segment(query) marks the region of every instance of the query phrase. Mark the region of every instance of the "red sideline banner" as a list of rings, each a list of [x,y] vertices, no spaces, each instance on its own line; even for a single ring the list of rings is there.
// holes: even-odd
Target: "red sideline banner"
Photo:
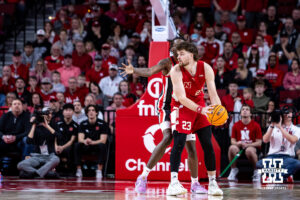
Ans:
[[[118,110],[116,114],[116,159],[115,163],[116,167],[116,179],[123,180],[135,180],[146,165],[155,147],[162,140],[162,132],[161,132],[156,111],[156,102],[162,89],[162,85],[161,74],[157,74],[149,78],[147,89],[145,93],[138,102],[126,109]],[[149,175],[148,180],[170,180],[170,154],[172,145],[166,149],[165,154],[157,164]],[[153,42],[150,44],[149,61],[149,66],[157,65],[158,61],[169,56],[169,42]],[[181,160],[179,178],[181,180],[190,181],[190,174],[188,166],[186,149],[183,151]],[[197,139],[196,144],[199,161],[199,178],[207,178],[207,175],[204,160],[204,155],[199,140]],[[216,164],[217,176],[220,172],[220,149],[214,138],[212,138],[213,145],[216,157]]]

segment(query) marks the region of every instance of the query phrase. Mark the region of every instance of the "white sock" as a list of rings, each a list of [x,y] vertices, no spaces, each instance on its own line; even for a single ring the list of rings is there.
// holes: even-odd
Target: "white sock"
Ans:
[[[211,183],[216,180],[216,176],[214,175],[208,175],[209,181],[209,183]]]
[[[146,167],[144,167],[144,169],[141,175],[143,177],[147,177],[151,171],[152,170]]]
[[[192,184],[196,182],[198,182],[198,177],[195,178],[191,177]]]
[[[177,182],[178,180],[178,173],[176,172],[171,172],[171,183]]]

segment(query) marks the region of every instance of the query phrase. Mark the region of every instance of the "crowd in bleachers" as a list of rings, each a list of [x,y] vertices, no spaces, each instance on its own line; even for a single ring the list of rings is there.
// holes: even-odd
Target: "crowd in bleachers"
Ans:
[[[130,61],[134,67],[147,67],[149,47],[151,40],[151,14],[152,8],[148,0],[120,0],[102,1],[90,0],[73,2],[66,0],[50,21],[45,22],[44,29],[37,30],[34,41],[26,41],[23,49],[18,49],[13,53],[10,66],[3,66],[0,81],[0,105],[5,113],[0,120],[0,133],[4,136],[18,136],[10,140],[5,137],[0,139],[1,154],[10,153],[8,149],[22,149],[22,159],[26,158],[33,149],[32,144],[41,147],[35,152],[42,155],[46,144],[40,144],[38,139],[34,140],[34,133],[29,138],[30,123],[45,127],[50,135],[54,134],[55,138],[48,138],[53,146],[47,148],[47,153],[60,156],[62,151],[70,164],[78,167],[76,175],[82,176],[77,152],[101,151],[105,155],[105,148],[98,144],[106,144],[106,136],[114,132],[114,113],[103,115],[104,110],[116,110],[128,107],[136,102],[144,93],[148,80],[134,74],[127,77],[121,77],[118,68]],[[294,105],[296,114],[299,110],[300,70],[299,66],[300,46],[299,30],[300,26],[300,10],[298,0],[260,0],[172,0],[170,4],[170,11],[178,33],[184,38],[197,46],[200,58],[212,66],[215,73],[216,86],[223,104],[229,112],[240,112],[242,104],[247,104],[255,112],[270,113],[277,108],[287,105]],[[54,156],[45,160],[51,162],[51,167],[37,172],[27,171],[29,162],[17,165],[24,177],[39,176],[43,177],[54,169],[58,160]],[[37,116],[35,112],[46,107],[51,109],[49,122],[33,123],[31,115]],[[73,130],[76,125],[76,133],[70,133],[62,145],[58,140],[59,136],[66,127]],[[97,159],[98,169],[97,175],[100,177],[105,157]],[[9,3],[17,3],[19,9],[25,1],[0,1],[0,7]],[[15,131],[21,114],[27,125]],[[233,116],[236,120],[229,125],[230,136],[235,122],[239,120],[239,115]],[[7,116],[14,120],[15,125],[7,127]],[[96,134],[85,133],[85,126],[90,126]],[[60,124],[67,124],[62,129],[58,128]],[[92,151],[85,146],[93,146]],[[96,112],[97,119],[93,119]],[[102,123],[98,127],[95,123]],[[206,97],[207,104],[210,99]],[[44,159],[39,157],[39,162]],[[97,105],[95,108],[89,105]],[[93,108],[89,113],[89,108]]]

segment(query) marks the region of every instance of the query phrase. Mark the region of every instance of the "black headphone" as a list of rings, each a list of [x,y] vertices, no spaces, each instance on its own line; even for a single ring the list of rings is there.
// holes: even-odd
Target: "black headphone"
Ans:
[[[284,106],[283,106],[281,110],[282,112],[282,114],[289,114],[291,111],[293,115],[292,116],[293,119],[296,115],[297,111],[295,107],[287,105],[286,105]]]

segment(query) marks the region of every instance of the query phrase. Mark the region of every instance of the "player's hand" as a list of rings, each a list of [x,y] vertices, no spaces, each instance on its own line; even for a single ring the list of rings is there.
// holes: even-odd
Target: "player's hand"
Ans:
[[[128,61],[128,65],[127,65],[123,63],[122,62],[123,67],[119,67],[120,70],[123,70],[123,72],[119,73],[124,77],[129,74],[133,74],[134,72],[134,68],[132,64],[131,63],[130,59],[126,60]]]
[[[215,106],[213,105],[208,105],[210,106],[203,107],[201,111],[201,114],[207,116],[205,117],[209,117],[207,115],[207,113],[211,113]]]

